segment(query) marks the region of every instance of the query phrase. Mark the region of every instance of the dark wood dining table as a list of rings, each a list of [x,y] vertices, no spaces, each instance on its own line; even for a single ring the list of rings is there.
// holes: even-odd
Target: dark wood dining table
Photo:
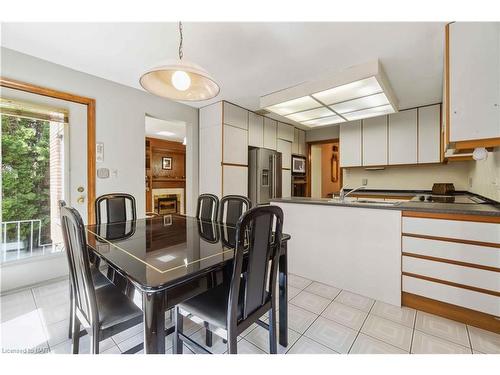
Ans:
[[[165,313],[177,304],[218,285],[231,277],[232,270],[231,266],[234,253],[236,227],[209,221],[203,221],[196,218],[177,214],[172,214],[124,222],[87,226],[88,247],[99,260],[99,266],[113,283],[122,289],[143,311],[144,323],[144,353],[165,353],[165,337],[173,331],[173,327],[165,328]],[[283,347],[288,345],[287,272],[287,243],[291,236],[284,234],[282,240],[279,267],[278,288],[279,342]]]

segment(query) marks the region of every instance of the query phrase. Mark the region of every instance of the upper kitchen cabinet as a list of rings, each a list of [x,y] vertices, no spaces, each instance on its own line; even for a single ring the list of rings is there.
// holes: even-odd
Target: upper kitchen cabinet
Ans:
[[[298,154],[299,148],[299,131],[301,131],[297,128],[294,128],[294,138],[292,144],[292,154]]]
[[[278,138],[277,143],[277,151],[281,153],[282,155],[282,168],[285,169],[290,169],[291,167],[291,153],[292,143]]]
[[[372,166],[387,165],[388,159],[387,138],[388,140],[387,116],[382,116],[362,120],[362,145],[363,153],[362,151],[363,166]]]
[[[417,164],[417,109],[411,109],[388,115],[388,164],[392,165],[403,164]]]
[[[345,123],[340,125],[340,167],[347,167],[362,166],[362,129],[361,120]]]
[[[224,124],[223,131],[223,162],[229,164],[248,165],[248,131],[242,129],[237,127],[231,126]]]
[[[306,144],[306,140],[305,131],[300,129],[298,129],[298,154],[301,155],[305,156],[307,151]]]
[[[278,125],[277,134],[277,138],[280,139],[291,142],[295,141],[294,140],[294,127],[290,125],[284,123],[278,122],[277,127]]]
[[[223,113],[224,123],[231,126],[240,128],[248,131],[248,111],[245,109],[237,106],[230,103],[224,102],[224,111]]]
[[[277,121],[266,117],[264,119],[264,132],[263,147],[269,149],[276,150],[277,148]]]
[[[440,140],[441,130],[441,105],[435,105],[418,108],[418,164],[427,163],[439,163],[441,160],[441,144]]]
[[[249,116],[248,123],[248,145],[251,146],[260,148],[264,147],[264,117],[256,114],[250,111],[248,115]]]
[[[460,149],[480,147],[489,147],[500,146],[500,23],[490,22],[455,22],[446,26],[445,74],[445,105],[446,143],[451,148]]]

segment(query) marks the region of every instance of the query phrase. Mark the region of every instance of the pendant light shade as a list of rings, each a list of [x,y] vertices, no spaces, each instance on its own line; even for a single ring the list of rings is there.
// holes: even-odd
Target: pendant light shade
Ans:
[[[199,101],[211,99],[218,95],[220,89],[218,85],[205,69],[198,65],[189,61],[183,60],[182,43],[183,43],[182,28],[182,24],[179,23],[180,42],[179,47],[179,59],[175,59],[167,60],[148,70],[141,76],[140,81],[141,86],[147,91],[155,95],[175,100],[188,101]]]

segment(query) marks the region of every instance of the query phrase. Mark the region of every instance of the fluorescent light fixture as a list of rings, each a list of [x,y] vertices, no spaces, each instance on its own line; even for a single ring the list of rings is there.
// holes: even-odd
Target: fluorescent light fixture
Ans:
[[[335,115],[327,117],[321,118],[320,118],[312,120],[301,122],[303,124],[312,127],[323,126],[336,124],[338,123],[345,122],[345,121],[342,117]]]
[[[175,133],[168,131],[160,131],[156,133],[158,135],[168,137],[175,136]]]
[[[313,119],[331,116],[333,112],[327,108],[323,107],[319,108],[318,108],[301,112],[294,113],[286,116],[288,118],[294,121],[301,122]]]
[[[267,108],[266,109],[277,114],[282,115],[287,115],[293,113],[311,109],[316,108],[322,105],[309,96],[305,96],[303,97],[283,102],[272,106]]]
[[[336,104],[329,107],[339,114],[344,114],[350,112],[358,111],[369,108],[377,107],[383,105],[389,104],[389,101],[384,93],[375,94],[367,96],[356,99],[350,100]]]
[[[392,113],[395,113],[391,105],[384,105],[378,107],[370,108],[354,112],[347,113],[343,115],[348,121],[352,121],[362,119],[374,117]]]
[[[312,82],[308,82],[266,95],[260,98],[260,107],[281,116],[307,126],[321,126],[371,117],[397,112],[398,104],[379,61],[375,60],[364,64],[351,67],[341,72],[326,76],[319,80]]]

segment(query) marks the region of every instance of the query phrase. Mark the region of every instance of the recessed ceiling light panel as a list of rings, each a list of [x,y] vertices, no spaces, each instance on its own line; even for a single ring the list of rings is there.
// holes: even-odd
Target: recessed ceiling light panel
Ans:
[[[362,119],[379,116],[387,114],[394,113],[395,111],[389,103],[388,105],[379,106],[379,107],[370,108],[354,112],[343,114],[343,118],[344,117],[349,121],[357,120]]]
[[[168,131],[160,131],[156,133],[158,135],[168,137],[175,136],[175,133]]]
[[[277,114],[282,115],[287,115],[293,113],[307,110],[319,107],[322,105],[308,95],[303,97],[287,101],[271,106],[266,109]]]
[[[342,114],[379,106],[389,104],[389,101],[384,93],[380,93],[346,101],[329,106],[336,112]]]
[[[382,88],[375,77],[368,78],[356,81],[327,90],[312,94],[312,96],[327,105],[329,105],[369,95],[382,92]]]
[[[312,127],[331,125],[343,122],[345,122],[345,121],[342,117],[335,115],[327,117],[301,122],[303,124]]]
[[[294,113],[286,116],[288,118],[294,121],[301,122],[313,119],[331,116],[334,114],[332,111],[325,107],[321,107],[311,110],[309,110],[301,112]]]

